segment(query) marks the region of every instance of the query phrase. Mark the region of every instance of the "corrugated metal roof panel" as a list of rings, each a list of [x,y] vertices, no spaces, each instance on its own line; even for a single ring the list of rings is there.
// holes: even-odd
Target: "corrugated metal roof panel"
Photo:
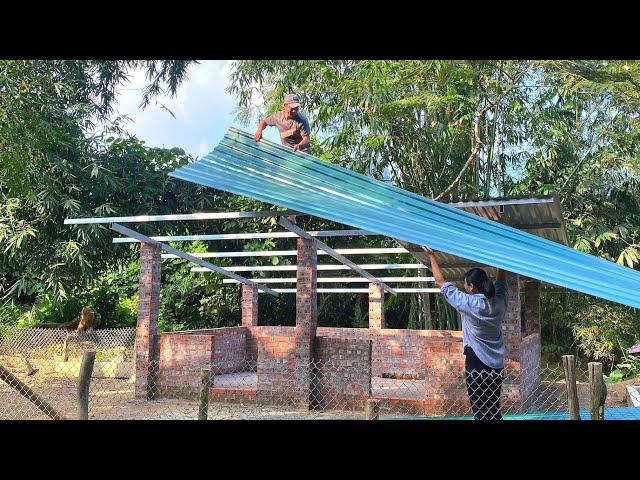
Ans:
[[[640,272],[607,261],[493,221],[488,220],[448,205],[437,202],[321,160],[310,155],[296,152],[266,140],[255,142],[250,134],[232,128],[216,148],[201,160],[178,169],[169,175],[179,178],[371,231],[416,244],[424,244],[441,251],[634,307],[640,307]]]
[[[537,196],[488,197],[476,199],[466,199],[454,202],[448,202],[447,204],[491,220],[500,221],[505,224],[513,227],[553,241],[567,245],[568,241],[559,199],[554,195]],[[486,265],[442,252],[436,253],[442,271],[446,279],[457,281],[461,280],[468,269],[475,267],[479,267],[487,269]],[[410,250],[416,259],[423,263],[428,261],[427,257],[418,246],[404,242],[404,247]],[[529,278],[522,275],[522,279]]]
[[[500,199],[492,199],[491,203],[496,205],[485,205],[483,201],[478,201],[476,206],[473,201],[465,201],[463,205],[469,205],[462,208],[466,211],[492,220],[501,221],[505,224],[521,230],[525,230],[536,235],[567,245],[568,241],[559,201],[554,197],[538,198],[545,202],[535,203],[535,198],[528,199],[530,203],[522,204],[512,203],[500,204]],[[499,205],[502,205],[503,213],[499,212]],[[448,205],[456,206],[455,202]]]

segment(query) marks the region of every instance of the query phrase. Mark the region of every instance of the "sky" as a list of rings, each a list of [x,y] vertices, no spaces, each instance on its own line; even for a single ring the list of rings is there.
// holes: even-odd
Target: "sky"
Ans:
[[[138,107],[142,97],[142,89],[147,83],[143,69],[130,73],[130,82],[118,89],[116,98],[115,115],[127,115],[132,121],[125,124],[127,131],[145,142],[146,146],[167,148],[180,147],[193,156],[200,157],[214,149],[231,125],[254,133],[257,124],[242,125],[235,120],[234,110],[236,105],[235,97],[226,92],[229,82],[232,60],[207,60],[191,66],[188,71],[188,78],[179,86],[176,97],[161,95],[144,110]],[[263,137],[277,143],[281,143],[276,128],[267,128],[263,133]],[[161,105],[166,107],[175,115],[174,119]]]
[[[117,90],[114,116],[125,115],[132,120],[124,125],[128,132],[135,135],[149,147],[173,148],[178,146],[196,158],[204,156],[216,147],[231,125],[253,133],[257,125],[256,118],[247,126],[235,120],[234,110],[236,106],[236,99],[226,91],[230,83],[232,60],[208,60],[189,66],[188,77],[178,88],[176,96],[160,95],[144,110],[138,107],[142,97],[142,89],[149,83],[145,78],[145,71],[140,69],[130,73],[130,81]],[[280,143],[278,130],[268,126],[263,133],[263,137],[276,143]],[[513,167],[509,167],[508,174],[518,177],[522,173],[513,171]],[[384,179],[391,180],[390,170],[383,172]],[[166,110],[162,106],[170,110],[175,118]]]

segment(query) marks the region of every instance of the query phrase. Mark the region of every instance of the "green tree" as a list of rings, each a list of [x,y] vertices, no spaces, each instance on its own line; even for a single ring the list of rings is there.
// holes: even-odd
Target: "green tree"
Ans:
[[[266,99],[266,114],[279,108],[284,94],[290,91],[299,93],[312,119],[312,129],[325,135],[319,144],[322,157],[378,178],[390,177],[400,186],[430,197],[449,199],[453,193],[458,196],[475,196],[501,190],[497,173],[512,159],[506,149],[499,149],[503,137],[511,134],[508,114],[514,102],[523,102],[524,94],[517,87],[527,79],[533,68],[530,62],[446,61],[241,61],[234,64],[230,91],[238,95],[240,118],[248,121],[256,111],[253,104],[260,95]],[[483,171],[479,167],[481,163],[487,166]]]
[[[19,60],[15,61],[0,61],[0,196],[14,198],[28,190],[31,184],[29,174],[60,161],[73,161],[90,154],[90,140],[84,137],[95,126],[95,122],[108,120],[112,114],[116,89],[128,81],[127,71],[144,67],[149,84],[143,89],[141,107],[145,107],[160,93],[166,90],[171,94],[175,94],[179,85],[185,78],[190,61],[71,61],[41,61]]]
[[[449,200],[458,197],[525,195],[559,193],[571,246],[636,269],[640,264],[640,124],[640,61],[273,61],[237,61],[233,67],[231,91],[238,96],[238,117],[248,122],[255,114],[270,113],[279,108],[283,94],[294,91],[302,96],[314,133],[318,156],[380,179],[390,179],[397,185],[434,199]],[[586,347],[564,304],[552,295],[543,295],[543,308],[551,319],[565,318],[564,326],[548,325],[544,328],[566,347],[571,345],[571,328]],[[570,301],[571,314],[580,325],[596,315],[606,302],[591,302]],[[439,324],[452,324],[443,310]],[[257,109],[264,98],[264,112]]]
[[[163,199],[150,189],[164,186],[165,178],[140,187],[141,172],[160,172],[188,161],[183,152],[165,152],[159,155],[156,164],[148,162],[139,169],[135,161],[127,165],[127,155],[121,154],[119,140],[106,145],[103,134],[89,135],[97,121],[106,121],[110,118],[116,88],[127,81],[127,72],[134,68],[145,68],[149,82],[142,95],[141,108],[167,87],[172,95],[184,79],[190,62],[180,61],[24,61],[0,61],[0,243],[3,253],[0,263],[0,296],[29,297],[47,292],[60,299],[114,259],[111,255],[101,253],[108,241],[103,227],[90,227],[84,230],[74,230],[62,225],[64,218],[75,215],[96,216],[117,212],[122,205],[128,210],[140,200],[139,208],[145,209]],[[127,144],[130,155],[140,154],[141,146],[134,141]],[[117,121],[110,128],[121,135]]]
[[[125,139],[109,139],[102,152],[97,150],[87,157],[50,162],[47,168],[29,175],[31,190],[26,196],[10,198],[0,204],[0,242],[3,246],[3,254],[0,260],[0,291],[4,297],[34,299],[45,292],[57,298],[63,298],[92,282],[101,272],[117,266],[127,248],[111,245],[112,234],[107,225],[88,225],[76,226],[64,225],[64,218],[157,213],[189,212],[199,208],[212,208],[213,198],[203,195],[203,188],[167,177],[169,172],[187,163],[190,158],[180,148],[170,150],[147,148],[136,137]],[[148,226],[140,226],[143,232],[150,233]]]
[[[264,97],[266,114],[280,107],[283,94],[294,90],[302,96],[318,137],[319,156],[375,177],[392,179],[397,185],[432,198],[446,200],[457,197],[559,193],[566,214],[569,234],[574,246],[634,267],[640,258],[638,209],[640,168],[638,159],[640,94],[638,90],[638,62],[456,61],[236,61],[230,91],[238,95],[239,116],[247,122],[256,111],[256,97]]]

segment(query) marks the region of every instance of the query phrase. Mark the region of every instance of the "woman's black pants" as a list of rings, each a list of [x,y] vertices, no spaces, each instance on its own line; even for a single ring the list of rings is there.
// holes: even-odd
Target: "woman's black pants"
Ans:
[[[475,420],[502,420],[500,409],[500,396],[503,379],[502,374],[502,368],[498,369],[490,368],[479,359],[471,347],[465,346],[464,353],[466,358],[465,359],[466,386]]]

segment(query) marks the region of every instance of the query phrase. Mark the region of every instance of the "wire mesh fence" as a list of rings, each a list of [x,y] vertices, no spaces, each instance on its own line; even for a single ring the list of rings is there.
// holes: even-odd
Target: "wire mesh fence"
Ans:
[[[0,332],[0,419],[40,419],[77,418],[78,380],[83,352],[89,348],[96,351],[96,360],[93,372],[94,377],[110,377],[115,381],[130,376],[133,366],[133,352],[135,336],[135,328],[97,330],[90,332],[80,332],[57,329],[35,328],[3,328]]]
[[[43,329],[6,329],[0,333],[0,419],[78,419],[79,381],[83,354],[88,348],[96,352],[89,384],[88,415],[89,420],[111,419],[132,420],[159,419],[297,419],[418,419],[549,420],[570,419],[566,379],[563,367],[548,365],[522,370],[517,366],[508,366],[498,372],[470,371],[453,367],[437,374],[427,368],[424,374],[374,373],[370,365],[319,359],[303,362],[294,355],[284,355],[266,362],[254,357],[236,358],[232,361],[194,360],[187,352],[137,365],[134,354],[135,328],[126,328],[85,333]],[[590,418],[590,385],[579,367],[577,389],[581,418]],[[640,419],[639,408],[616,408],[605,409],[605,419]]]

